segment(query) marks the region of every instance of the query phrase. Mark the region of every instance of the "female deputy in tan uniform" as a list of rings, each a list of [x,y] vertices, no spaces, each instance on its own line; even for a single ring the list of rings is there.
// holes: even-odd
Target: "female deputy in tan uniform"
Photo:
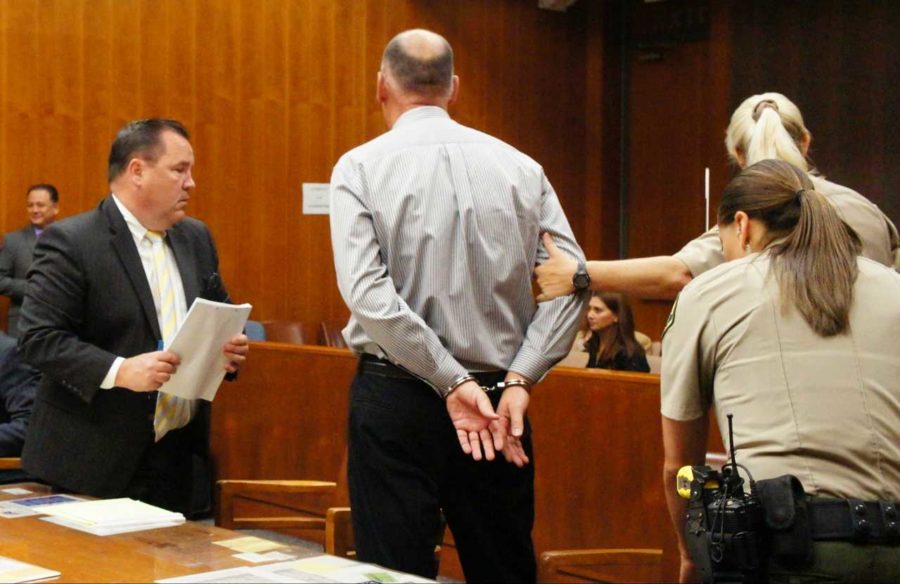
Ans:
[[[766,160],[744,169],[726,188],[718,214],[719,235],[727,262],[688,283],[677,300],[664,333],[661,380],[666,494],[672,519],[680,538],[685,505],[675,492],[675,475],[682,465],[703,464],[707,441],[709,408],[713,404],[721,427],[728,413],[734,416],[734,443],[738,459],[757,480],[792,474],[799,478],[808,496],[894,503],[893,520],[887,506],[868,506],[872,537],[866,545],[848,541],[822,541],[815,533],[811,563],[791,566],[769,561],[769,580],[776,581],[788,574],[802,574],[819,580],[900,582],[900,525],[896,524],[900,493],[900,345],[895,340],[900,327],[900,273],[857,255],[858,241],[804,171],[782,161]],[[693,565],[682,551],[682,576],[688,580]],[[894,520],[898,534],[891,546],[883,536]],[[851,526],[851,505],[840,507],[848,530]]]
[[[730,159],[741,168],[765,159],[777,159],[787,161],[809,173],[816,191],[822,194],[857,233],[862,243],[861,254],[882,264],[900,269],[900,237],[894,224],[872,202],[853,190],[825,180],[810,165],[806,156],[812,139],[799,110],[788,98],[778,93],[765,93],[747,98],[734,112],[726,134],[726,146]],[[591,278],[590,289],[610,291],[653,298],[672,298],[691,279],[724,262],[718,236],[718,228],[714,228],[691,242],[673,256],[662,256],[613,261],[591,261],[585,266]],[[535,275],[542,291],[537,300],[545,301],[574,291],[572,279],[578,264],[566,255],[557,251],[549,236],[543,238],[551,259],[536,268]]]

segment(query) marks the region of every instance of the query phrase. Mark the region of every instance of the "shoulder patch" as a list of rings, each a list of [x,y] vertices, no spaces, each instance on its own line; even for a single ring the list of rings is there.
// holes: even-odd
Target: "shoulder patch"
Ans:
[[[673,324],[675,320],[676,311],[680,297],[680,292],[674,302],[671,310],[661,335],[661,341],[663,337],[664,338],[667,332]]]

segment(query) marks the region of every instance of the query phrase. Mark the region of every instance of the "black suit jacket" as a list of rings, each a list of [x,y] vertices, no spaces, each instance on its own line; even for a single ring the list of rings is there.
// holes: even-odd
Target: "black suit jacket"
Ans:
[[[109,497],[120,495],[131,480],[146,450],[153,444],[153,421],[157,392],[140,393],[118,388],[107,390],[98,388],[117,356],[128,357],[155,350],[161,336],[152,295],[133,237],[112,198],[107,196],[95,210],[52,224],[40,237],[28,278],[28,288],[22,310],[20,346],[24,359],[45,374],[39,388],[23,454],[23,465],[27,472],[55,485],[94,496]],[[218,256],[206,225],[188,217],[166,232],[180,272],[188,307],[196,297],[227,302],[229,297],[218,275]],[[198,413],[186,428],[194,451],[206,455],[208,442],[209,403],[202,401]]]
[[[32,224],[21,229],[7,234],[4,239],[4,244],[0,254],[0,294],[8,296],[10,300],[10,306],[8,316],[8,333],[14,337],[18,337],[18,328],[17,323],[26,289],[26,275],[32,261],[35,244],[37,239]]]

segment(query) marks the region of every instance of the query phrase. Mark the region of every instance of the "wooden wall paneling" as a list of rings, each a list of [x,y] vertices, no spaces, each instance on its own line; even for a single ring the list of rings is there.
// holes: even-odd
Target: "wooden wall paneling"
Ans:
[[[353,68],[361,26],[344,10],[339,20],[336,3],[319,2],[314,11],[307,5],[297,5],[292,9],[288,81],[287,90],[290,97],[289,124],[290,179],[285,188],[289,197],[284,206],[284,257],[290,258],[284,268],[290,282],[299,284],[295,293],[283,297],[281,309],[296,320],[305,320],[315,324],[330,317],[337,291],[332,260],[329,221],[328,215],[303,215],[302,210],[302,182],[329,183],[332,167],[340,154],[335,147],[335,129],[346,122],[338,117],[336,108],[341,107],[342,113],[347,114],[347,104],[357,102],[353,95],[337,91],[337,78],[346,75],[357,78]],[[356,16],[366,14],[357,6]],[[349,89],[343,83],[341,89]]]
[[[21,136],[20,142],[29,142],[34,161],[30,164],[31,168],[22,185],[16,189],[20,205],[27,185],[39,182],[50,182],[63,192],[79,192],[83,183],[83,167],[79,164],[72,164],[73,159],[77,161],[82,153],[84,92],[83,76],[84,48],[81,42],[84,11],[80,4],[70,2],[55,7],[42,3],[37,6],[36,18],[41,27],[38,31],[35,61],[38,65],[37,72],[25,62],[17,64],[27,82],[33,84],[37,92],[26,115],[34,119],[31,136]],[[28,221],[21,205],[20,226]]]
[[[359,10],[356,5],[341,4],[335,4],[331,27],[330,44],[327,50],[332,57],[333,68],[332,89],[333,103],[329,137],[329,155],[331,160],[324,163],[324,167],[314,175],[304,172],[298,175],[304,180],[316,182],[329,182],[332,168],[342,154],[367,139],[367,120],[371,117],[381,115],[375,99],[375,83],[381,55],[378,50],[370,51],[370,46],[380,42],[380,37],[371,31],[371,9]],[[336,290],[336,277],[330,253],[331,248],[330,229],[326,220],[319,219],[320,226],[310,244],[330,252],[322,254],[317,272],[308,274],[311,278],[318,279],[320,287],[330,287]],[[339,293],[333,293],[322,299],[321,321],[346,321],[350,315]],[[303,136],[303,127],[297,127],[298,139]]]
[[[287,263],[293,260],[289,251],[289,232],[283,224],[296,207],[299,196],[296,186],[288,184],[287,159],[290,148],[286,127],[289,108],[286,76],[289,65],[287,46],[290,25],[287,17],[288,7],[284,2],[269,0],[263,3],[242,2],[237,32],[239,82],[235,88],[238,98],[238,122],[232,126],[238,140],[228,140],[236,149],[237,159],[231,184],[225,186],[227,207],[219,206],[219,225],[231,235],[231,264],[238,297],[255,304],[254,318],[259,320],[272,318],[265,309],[280,301],[277,292],[286,286]]]
[[[152,2],[148,5],[159,12],[154,20],[162,19],[166,28],[164,35],[154,35],[155,26],[148,27],[148,36],[162,36],[164,58],[162,75],[158,82],[165,88],[165,101],[163,111],[159,114],[173,117],[182,121],[190,130],[195,124],[196,90],[196,78],[195,70],[198,65],[196,50],[197,37],[193,32],[198,18],[196,0],[166,0],[163,4],[158,1]]]
[[[0,187],[5,192],[0,227],[6,232],[24,224],[24,187],[38,180],[49,180],[60,186],[64,216],[92,209],[107,191],[106,156],[115,131],[128,120],[156,115],[183,120],[194,136],[196,188],[188,212],[209,224],[220,250],[221,272],[235,299],[254,303],[254,318],[303,320],[311,323],[346,318],[347,312],[335,286],[327,217],[301,215],[301,182],[327,182],[336,159],[344,152],[386,130],[374,96],[375,77],[384,43],[398,31],[420,25],[443,31],[456,46],[463,91],[454,113],[460,120],[505,139],[543,164],[580,238],[583,234],[584,191],[586,8],[577,4],[569,13],[549,12],[516,0],[441,2],[307,1],[132,0],[25,0],[2,3],[0,29]]]
[[[817,166],[828,178],[857,190],[877,204],[896,222],[900,219],[900,111],[897,106],[896,89],[900,81],[900,64],[895,56],[900,46],[896,33],[900,24],[900,3],[885,1],[859,3],[845,0],[803,1],[784,3],[767,1],[734,4],[735,21],[732,106],[751,95],[767,91],[780,91],[798,105],[813,136],[811,155]],[[766,43],[757,42],[764,35]]]
[[[108,193],[107,166],[110,144],[118,128],[113,120],[113,100],[118,94],[117,86],[124,81],[114,68],[114,63],[119,62],[119,55],[114,54],[113,45],[118,32],[114,27],[115,12],[111,0],[90,5],[83,4],[82,22],[83,34],[80,40],[83,52],[82,77],[79,81],[82,88],[80,119],[76,118],[71,122],[83,125],[78,164],[81,175],[77,188],[66,188],[60,184],[60,214],[71,217],[78,210],[90,208]],[[64,144],[67,138],[61,135],[61,139]]]
[[[38,3],[33,0],[14,4],[8,2],[2,23],[5,41],[4,50],[4,66],[5,77],[2,92],[6,112],[2,136],[4,158],[0,163],[6,179],[3,185],[5,211],[9,227],[5,231],[21,227],[27,220],[24,208],[24,191],[30,183],[30,177],[37,175],[37,148],[35,142],[28,138],[37,134],[37,105],[43,84],[35,82],[34,74],[42,75],[45,65],[38,57],[39,36],[33,34],[38,17]]]
[[[170,24],[167,17],[169,3],[144,0],[135,5],[136,12],[133,16],[139,24],[138,33],[130,50],[137,51],[140,56],[138,73],[140,84],[139,117],[164,117],[178,118],[177,114],[169,109],[168,98],[173,86],[178,84],[178,74],[182,72],[169,68],[169,56],[173,48],[180,46],[179,39],[171,35]],[[180,119],[188,126],[191,120]]]
[[[710,2],[710,32],[708,40],[680,43],[643,50],[631,47],[628,116],[628,257],[671,255],[704,230],[704,168],[709,166],[711,174],[710,224],[714,224],[718,196],[732,173],[724,153],[723,138],[731,113],[727,108],[730,79],[727,64],[730,58],[729,3]],[[658,340],[668,314],[671,303],[635,300],[634,305],[636,327]]]
[[[255,263],[240,265],[240,252],[246,248],[255,249],[264,233],[241,228],[245,221],[252,221],[260,208],[252,204],[255,194],[248,189],[242,189],[241,173],[251,166],[242,157],[241,116],[245,113],[240,100],[240,88],[242,83],[239,39],[243,19],[240,3],[211,0],[197,0],[192,35],[197,38],[194,48],[197,65],[194,70],[195,84],[194,124],[191,129],[195,155],[194,176],[197,186],[192,196],[190,213],[208,222],[219,251],[220,271],[233,299],[239,302],[252,302],[255,308],[250,318],[259,319],[257,299],[247,292],[248,281],[260,282],[260,296],[264,295],[270,283],[258,276]]]
[[[583,224],[579,242],[589,259],[618,259],[619,216],[619,144],[622,133],[619,112],[620,103],[619,96],[621,47],[618,46],[621,3],[608,2],[600,3],[586,3],[585,80],[584,115],[585,138],[583,205]]]
[[[84,153],[84,167],[92,170],[84,187],[82,209],[71,208],[72,213],[86,210],[94,206],[108,191],[107,165],[109,149],[119,129],[126,123],[140,117],[148,117],[143,112],[143,94],[145,87],[142,81],[143,52],[140,46],[144,35],[151,32],[143,30],[140,12],[145,7],[135,2],[119,2],[110,0],[110,16],[109,71],[107,79],[110,95],[107,116],[107,131],[99,137],[95,150]],[[92,93],[95,78],[87,77],[86,81]],[[99,156],[99,160],[92,157]]]

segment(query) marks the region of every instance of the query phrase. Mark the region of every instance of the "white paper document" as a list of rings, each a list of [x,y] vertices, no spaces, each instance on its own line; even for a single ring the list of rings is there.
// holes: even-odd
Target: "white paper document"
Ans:
[[[181,361],[176,372],[159,390],[166,393],[188,399],[204,399],[212,402],[225,374],[224,366],[227,360],[223,353],[223,345],[233,337],[242,332],[252,308],[251,304],[233,305],[196,298],[184,320],[166,349],[180,355]]]
[[[14,488],[9,488],[0,490],[0,492],[13,495],[26,495],[33,494],[33,492],[27,489],[16,487],[12,487]]]
[[[44,520],[71,528],[102,536],[179,525],[185,522],[183,515],[128,498],[98,500],[61,504],[43,508],[40,511],[48,516]]]
[[[277,551],[271,551],[264,553],[248,552],[236,554],[233,557],[255,564],[267,562],[282,561],[291,560],[296,558],[296,556]]]
[[[376,565],[362,563],[334,556],[322,555],[286,562],[282,562],[268,565],[228,569],[160,580],[159,584],[193,584],[226,582],[257,583],[279,582],[284,583],[326,583],[335,582],[354,583],[375,582],[392,583],[405,582],[422,583],[435,582],[420,577],[387,569]]]
[[[0,556],[0,583],[19,583],[30,582],[52,578],[60,576],[60,572],[43,568],[38,566],[19,561],[6,557]]]

